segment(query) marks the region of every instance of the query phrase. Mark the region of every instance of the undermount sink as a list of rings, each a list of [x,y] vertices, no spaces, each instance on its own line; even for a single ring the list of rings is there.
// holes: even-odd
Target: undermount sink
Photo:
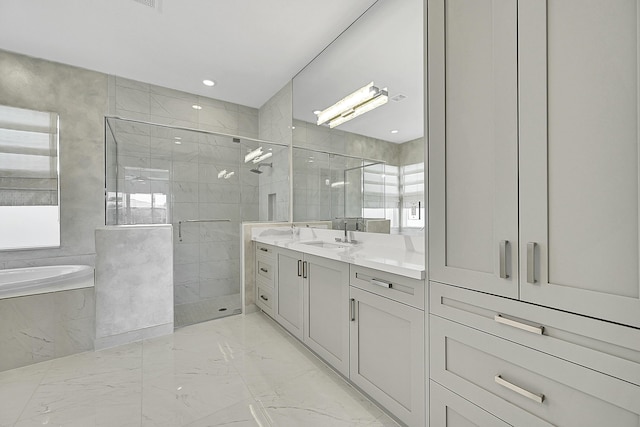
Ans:
[[[303,244],[316,247],[328,249],[344,249],[352,246],[348,244],[343,244],[330,242],[318,241],[311,241],[309,242],[300,242]]]

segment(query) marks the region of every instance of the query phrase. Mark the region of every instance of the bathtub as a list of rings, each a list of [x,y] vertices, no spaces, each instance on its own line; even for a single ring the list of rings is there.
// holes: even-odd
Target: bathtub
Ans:
[[[82,265],[61,265],[57,266],[34,267],[0,270],[0,350],[0,372],[48,360],[94,349],[95,325],[94,267]]]
[[[54,292],[92,287],[94,286],[94,271],[93,267],[82,265],[58,265],[54,266],[32,267],[0,270],[0,299],[10,298]]]

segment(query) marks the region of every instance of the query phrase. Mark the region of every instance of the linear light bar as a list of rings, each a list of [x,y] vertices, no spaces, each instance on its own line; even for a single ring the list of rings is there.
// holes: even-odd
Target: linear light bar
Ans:
[[[246,163],[253,160],[257,157],[261,156],[263,154],[262,147],[260,147],[248,153],[245,157],[244,162]]]
[[[388,101],[388,92],[384,89],[378,92],[380,93],[376,97],[360,105],[352,110],[329,121],[329,127],[333,128],[350,120],[376,108],[387,103]]]
[[[326,109],[317,113],[317,124],[320,125],[329,122],[335,121],[339,118],[346,118],[333,126],[336,126],[360,115],[387,102],[388,94],[386,88],[382,90],[374,86],[374,81],[357,90]],[[374,100],[378,100],[367,109],[362,110],[360,109]],[[382,96],[385,101],[380,101]],[[353,113],[360,111],[357,115]]]

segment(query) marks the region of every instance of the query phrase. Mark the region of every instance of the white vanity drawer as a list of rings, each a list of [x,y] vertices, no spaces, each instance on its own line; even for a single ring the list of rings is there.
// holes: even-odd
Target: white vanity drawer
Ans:
[[[258,278],[261,278],[270,282],[272,287],[274,276],[274,264],[273,260],[268,260],[261,257],[256,258],[256,274]]]
[[[640,330],[633,328],[500,297],[430,281],[430,312],[437,315],[521,344],[636,384],[640,386]]]
[[[509,427],[510,425],[470,402],[435,382],[431,380],[430,385],[430,394],[429,417],[430,425],[434,427]]]
[[[261,243],[256,243],[256,256],[260,255],[269,258],[274,258],[275,256],[275,247]]]
[[[414,307],[424,311],[425,283],[424,281],[364,267],[351,265],[350,270],[350,285],[391,299]]]
[[[505,421],[516,426],[538,426],[595,427],[609,426],[622,427],[638,427],[640,423],[640,387],[633,384],[515,343],[436,316],[430,315],[430,372],[432,379]]]
[[[273,288],[266,286],[258,281],[256,285],[256,305],[260,308],[267,314],[272,317],[274,317],[273,296]]]

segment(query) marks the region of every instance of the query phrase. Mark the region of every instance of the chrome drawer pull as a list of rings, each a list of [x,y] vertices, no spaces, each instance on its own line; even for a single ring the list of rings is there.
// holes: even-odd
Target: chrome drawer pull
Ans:
[[[374,278],[372,278],[371,280],[370,278],[370,283],[374,285],[380,286],[386,288],[392,288],[392,284],[391,283],[382,281]]]
[[[259,295],[261,296],[259,297],[265,301],[268,301],[268,298],[263,295]]]
[[[494,316],[494,320],[499,323],[506,325],[523,330],[529,332],[537,334],[542,335],[544,331],[544,326],[532,326],[503,317],[499,314]]]
[[[263,247],[260,247],[260,250],[264,252],[268,252],[268,249]]]
[[[507,251],[509,244],[509,240],[501,240],[499,246],[499,277],[504,279],[509,278],[509,274],[507,272]]]
[[[536,394],[532,393],[509,382],[503,379],[500,375],[495,375],[494,379],[497,384],[502,386],[519,394],[539,404],[543,403],[544,399],[544,394]]]
[[[527,282],[534,285],[537,281],[535,277],[535,254],[537,243],[533,242],[529,242],[527,245]]]
[[[268,273],[268,270],[264,268],[261,267],[260,270],[261,271],[265,273]]]

